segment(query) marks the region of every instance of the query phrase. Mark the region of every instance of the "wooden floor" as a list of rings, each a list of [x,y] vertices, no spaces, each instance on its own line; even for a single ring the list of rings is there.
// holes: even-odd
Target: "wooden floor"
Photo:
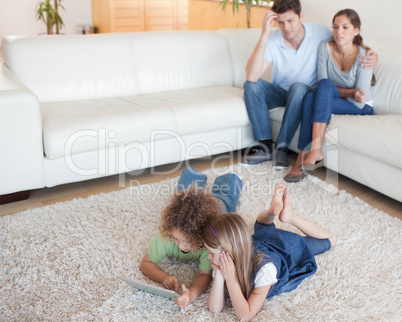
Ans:
[[[94,194],[110,192],[128,187],[132,184],[141,184],[157,182],[162,180],[180,175],[185,165],[172,164],[154,168],[159,172],[168,172],[168,174],[152,174],[149,168],[140,174],[135,175],[113,176],[77,183],[68,184],[52,188],[33,190],[29,199],[0,206],[0,216],[8,215],[35,207],[39,207],[69,200],[76,198],[84,198]],[[349,193],[360,198],[372,206],[392,216],[397,217],[402,220],[402,203],[381,194],[350,179],[324,168],[321,168],[312,174],[327,182],[335,185],[341,190],[345,190]],[[212,157],[193,160],[186,164],[198,170],[204,170],[212,167],[217,167],[226,166],[238,163],[241,157],[240,153],[236,153],[229,155],[221,155]],[[292,165],[296,159],[296,154],[292,152],[288,156]]]

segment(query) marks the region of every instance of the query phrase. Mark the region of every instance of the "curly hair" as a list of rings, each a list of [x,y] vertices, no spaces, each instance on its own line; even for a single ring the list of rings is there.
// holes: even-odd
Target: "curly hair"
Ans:
[[[202,245],[202,240],[201,236],[204,226],[214,218],[222,213],[222,204],[209,193],[193,185],[190,189],[183,191],[178,191],[174,194],[170,205],[164,209],[161,215],[162,218],[162,222],[159,228],[161,237],[166,238],[172,238],[172,230],[179,230],[184,236],[193,249],[195,251],[201,249]]]

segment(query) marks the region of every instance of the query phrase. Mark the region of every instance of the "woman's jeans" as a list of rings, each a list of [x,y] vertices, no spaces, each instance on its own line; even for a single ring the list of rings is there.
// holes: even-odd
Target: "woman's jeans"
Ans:
[[[283,117],[282,125],[276,142],[278,147],[287,147],[292,139],[300,122],[301,117],[303,100],[305,96],[312,88],[302,83],[295,83],[287,90],[263,80],[260,79],[256,82],[252,82],[246,81],[244,85],[244,91],[245,103],[250,121],[252,125],[253,135],[255,140],[272,139],[272,131],[269,110],[279,107],[285,106],[285,113]]]
[[[372,115],[373,111],[372,106],[366,105],[361,109],[357,107],[352,103],[340,97],[340,94],[335,84],[330,79],[323,79],[319,81],[315,92],[313,91],[309,92],[305,97],[303,104],[300,133],[298,144],[298,150],[306,151],[309,145],[312,141],[312,130],[314,122],[321,123],[329,123],[332,114],[366,115]]]
[[[222,213],[234,212],[237,206],[240,196],[243,184],[242,180],[240,178],[237,174],[233,173],[228,173],[218,177],[215,180],[211,190],[211,193],[214,197],[222,202],[224,208]],[[187,168],[183,170],[183,171],[177,185],[177,190],[182,191],[187,190],[190,186],[194,184],[199,188],[204,188],[206,184],[207,176],[192,168]]]

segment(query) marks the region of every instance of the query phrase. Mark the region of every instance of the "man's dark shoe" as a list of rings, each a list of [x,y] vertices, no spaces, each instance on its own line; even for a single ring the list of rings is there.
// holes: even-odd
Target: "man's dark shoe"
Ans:
[[[240,162],[240,164],[247,165],[249,166],[273,160],[273,155],[271,150],[264,147],[260,147],[262,148],[252,151],[255,152],[251,155],[250,155]]]
[[[244,152],[245,157],[251,156],[255,154],[255,153],[259,153],[260,150],[263,149],[263,146],[260,144],[256,145],[255,145],[247,148]]]
[[[288,168],[289,166],[288,160],[287,157],[287,148],[277,148],[275,158],[274,170],[284,170]]]

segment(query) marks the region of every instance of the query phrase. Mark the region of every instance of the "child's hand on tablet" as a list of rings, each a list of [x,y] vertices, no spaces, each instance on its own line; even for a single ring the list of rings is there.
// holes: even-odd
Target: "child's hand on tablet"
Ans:
[[[173,275],[168,275],[168,276],[164,278],[162,283],[165,288],[168,289],[177,291],[179,287],[179,281],[177,277]]]

